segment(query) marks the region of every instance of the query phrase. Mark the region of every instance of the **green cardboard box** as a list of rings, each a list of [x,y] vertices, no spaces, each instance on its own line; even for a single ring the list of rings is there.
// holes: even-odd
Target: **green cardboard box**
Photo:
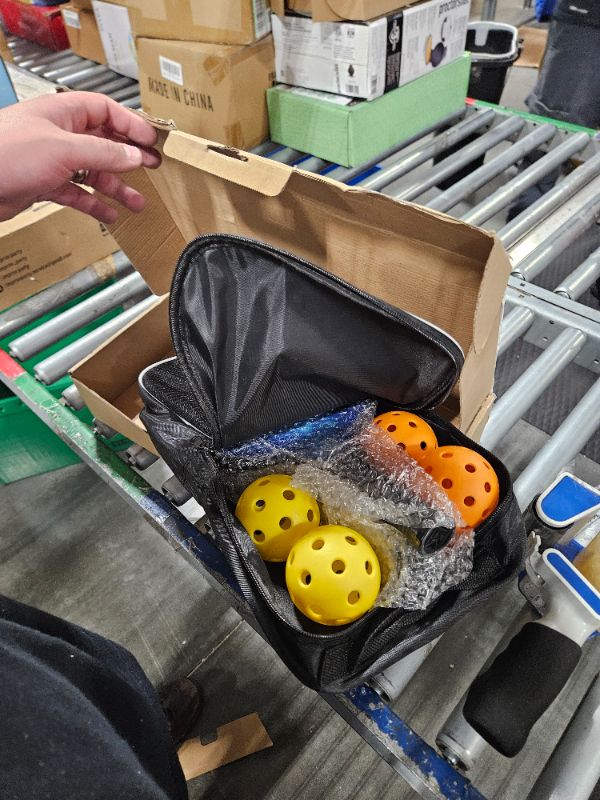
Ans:
[[[271,141],[314,155],[346,167],[358,166],[406,138],[415,134],[461,108],[465,101],[470,73],[470,54],[465,52],[464,56],[372,101],[366,101],[295,87],[279,85],[267,90]]]

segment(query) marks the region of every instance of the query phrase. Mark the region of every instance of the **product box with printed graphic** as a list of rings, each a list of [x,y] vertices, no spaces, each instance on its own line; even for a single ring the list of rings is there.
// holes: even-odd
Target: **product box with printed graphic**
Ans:
[[[83,58],[102,64],[106,63],[104,48],[94,12],[90,10],[81,9],[72,4],[62,7],[62,13],[71,49],[75,53]]]
[[[471,0],[428,0],[376,20],[367,22],[314,22],[309,18],[290,15],[272,17],[275,48],[277,80],[283,83],[370,100],[407,83],[463,55]]]
[[[128,9],[104,0],[93,0],[93,8],[106,59],[107,65],[113,70],[134,79],[138,79],[138,71],[135,41]]]
[[[143,109],[152,116],[174,121],[180,130],[204,136],[225,144],[248,149],[268,138],[268,124],[265,92],[273,83],[273,38],[269,36],[255,43],[245,46],[219,45],[208,43],[183,42],[141,38],[137,40],[140,76],[140,89]]]
[[[226,44],[248,44],[258,40],[270,32],[270,0],[110,0],[116,5],[128,8],[135,38],[140,37]]]
[[[271,0],[272,11],[282,17],[286,11],[294,12],[311,16],[314,21],[367,21],[400,9],[411,4],[415,0]]]

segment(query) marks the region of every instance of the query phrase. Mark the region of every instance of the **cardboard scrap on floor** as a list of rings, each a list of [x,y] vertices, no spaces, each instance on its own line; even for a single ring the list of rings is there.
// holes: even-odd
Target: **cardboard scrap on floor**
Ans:
[[[199,738],[187,740],[180,748],[178,754],[186,782],[225,765],[241,759],[247,756],[273,746],[272,742],[257,713],[253,713],[236,721],[223,725],[217,729],[217,740],[203,746]]]
[[[541,66],[546,48],[548,36],[548,30],[543,28],[521,27],[518,32],[519,37],[523,42],[522,52],[519,58],[513,66],[524,67],[539,69]]]

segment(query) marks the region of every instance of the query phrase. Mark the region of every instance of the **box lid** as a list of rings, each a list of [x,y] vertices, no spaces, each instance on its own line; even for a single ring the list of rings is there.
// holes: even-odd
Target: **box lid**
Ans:
[[[146,210],[137,216],[122,210],[111,232],[156,294],[169,292],[174,268],[186,244],[201,234],[232,233],[256,239],[291,252],[326,269],[360,289],[442,328],[458,341],[465,352],[483,350],[492,332],[497,336],[497,319],[511,265],[499,241],[490,233],[413,204],[399,202],[389,197],[347,185],[175,130],[162,121],[161,143],[164,159],[160,170],[131,173],[128,179],[147,196]]]

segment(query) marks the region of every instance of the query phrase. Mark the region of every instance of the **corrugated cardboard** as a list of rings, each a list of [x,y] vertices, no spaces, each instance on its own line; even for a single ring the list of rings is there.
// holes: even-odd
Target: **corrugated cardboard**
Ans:
[[[140,37],[233,44],[250,44],[270,32],[269,0],[112,0],[113,4],[128,7],[135,36]]]
[[[271,0],[272,9],[274,13],[281,16],[285,14],[286,9],[298,13],[311,15],[314,21],[341,21],[345,20],[360,21],[366,21],[402,8],[414,2],[414,0]]]
[[[268,138],[268,122],[265,92],[273,83],[273,38],[269,36],[256,43],[246,46],[218,45],[207,43],[183,42],[141,38],[137,40],[141,99],[144,111],[155,117],[174,120],[178,129],[241,148],[251,148]]]
[[[272,22],[275,51],[276,78],[282,83],[344,95],[372,100],[461,57],[464,53],[471,0],[425,0],[373,20],[353,22],[317,22],[309,18],[295,15],[273,16]]]
[[[62,13],[71,49],[77,54],[84,58],[94,61],[101,64],[106,64],[106,57],[97,22],[93,10],[78,9],[75,5],[62,6]]]
[[[118,250],[118,245],[102,224],[78,211],[51,203],[39,203],[8,221],[0,222],[0,309],[6,308],[67,277],[74,272]]]
[[[71,0],[70,5],[74,8],[80,10],[84,10],[93,11],[92,0]]]
[[[454,61],[372,101],[357,100],[337,95],[281,85],[267,91],[271,141],[278,143],[347,167],[357,166],[370,160],[399,142],[416,134],[464,107],[470,76],[470,55],[465,53],[463,58]]]
[[[367,292],[419,316],[448,331],[462,346],[467,359],[459,385],[445,407],[448,413],[465,432],[475,424],[491,394],[502,302],[511,265],[500,243],[492,234],[420,207],[334,181],[176,131],[163,133],[163,166],[155,172],[138,171],[128,179],[147,196],[146,210],[137,216],[123,211],[112,233],[157,295],[169,292],[174,267],[185,244],[198,235],[219,232],[249,236],[294,253],[317,264]],[[146,434],[140,435],[135,384],[139,371],[170,354],[166,298],[75,369],[73,377],[94,415],[147,448],[151,444]]]
[[[9,49],[4,33],[0,27],[0,58],[7,62],[12,62],[13,60],[12,54],[10,48]]]

